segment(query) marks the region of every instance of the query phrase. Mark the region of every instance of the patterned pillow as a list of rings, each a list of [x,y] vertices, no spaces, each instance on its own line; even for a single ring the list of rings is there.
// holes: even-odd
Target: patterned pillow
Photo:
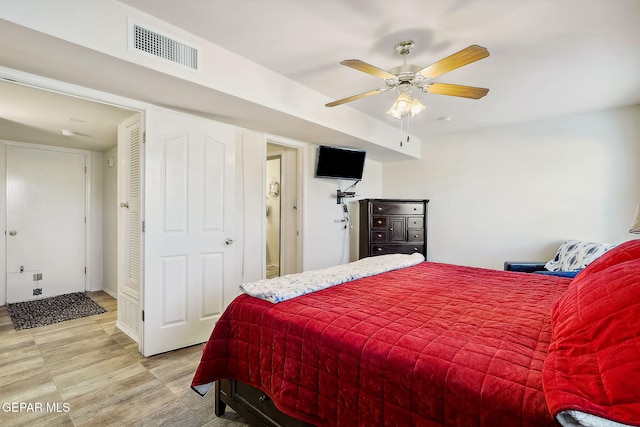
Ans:
[[[550,271],[569,271],[578,270],[586,267],[591,262],[609,250],[616,246],[611,244],[585,242],[577,240],[568,240],[561,244],[553,260],[546,263],[545,268]]]

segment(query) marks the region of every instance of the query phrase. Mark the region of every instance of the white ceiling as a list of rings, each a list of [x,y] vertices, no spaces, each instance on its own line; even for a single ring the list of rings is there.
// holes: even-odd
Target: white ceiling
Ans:
[[[428,109],[411,121],[411,131],[420,137],[572,113],[640,103],[640,2],[636,0],[489,0],[405,0],[401,1],[341,0],[298,1],[292,0],[177,1],[168,0],[121,0],[123,2],[198,35],[335,99],[383,87],[382,80],[338,64],[342,60],[355,58],[387,70],[403,63],[393,48],[398,41],[409,39],[415,41],[415,49],[408,59],[416,65],[426,66],[472,44],[488,47],[490,57],[441,76],[436,81],[490,88],[489,94],[479,101],[439,95],[417,94]],[[377,118],[394,123],[385,113],[397,93],[389,92],[353,102],[348,105]],[[452,121],[437,120],[451,115]]]
[[[420,93],[416,95],[428,109],[411,120],[411,132],[425,140],[430,136],[580,112],[640,104],[640,2],[636,0],[486,0],[404,0],[400,2],[361,0],[208,0],[120,0],[126,4],[171,23],[335,99],[383,87],[380,79],[338,64],[342,60],[355,58],[388,70],[403,63],[393,46],[401,40],[412,39],[416,47],[408,59],[415,65],[426,66],[472,44],[486,47],[491,55],[487,58],[438,77],[435,81],[490,88],[489,95],[479,100]],[[17,132],[20,128],[44,132],[44,116],[51,122],[54,110],[60,121],[46,124],[47,136],[69,127],[68,118],[79,114],[53,101],[29,101],[31,107],[39,103],[52,108],[26,108],[31,117],[15,118],[18,108],[7,107],[8,100],[16,106],[16,99],[28,98],[27,94],[5,96],[7,89],[3,84],[0,88],[0,139],[8,132]],[[398,122],[385,114],[394,97],[393,91],[332,108],[354,108],[383,121],[399,126]],[[0,56],[7,66],[24,64],[27,71],[38,71],[26,58]],[[101,131],[86,127],[84,132],[98,142]],[[296,136],[294,128],[310,124],[301,122],[282,123]],[[202,107],[208,102],[194,99]],[[96,118],[101,114],[92,111],[91,116]]]
[[[134,112],[108,105],[44,90],[38,90],[25,86],[0,80],[0,139],[98,151],[104,151],[117,144],[117,125],[127,118],[134,114]],[[67,136],[63,135],[62,130],[73,132]]]

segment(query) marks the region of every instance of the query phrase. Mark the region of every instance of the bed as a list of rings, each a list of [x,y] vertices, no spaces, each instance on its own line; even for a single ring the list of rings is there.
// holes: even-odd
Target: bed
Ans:
[[[353,274],[353,278],[314,289],[276,303],[242,293],[231,303],[214,328],[192,382],[192,388],[202,395],[213,385],[216,393],[216,414],[222,414],[227,403],[253,423],[267,425],[364,426],[524,426],[640,424],[640,239],[621,244],[590,264],[575,279],[466,267],[425,261],[370,275]]]

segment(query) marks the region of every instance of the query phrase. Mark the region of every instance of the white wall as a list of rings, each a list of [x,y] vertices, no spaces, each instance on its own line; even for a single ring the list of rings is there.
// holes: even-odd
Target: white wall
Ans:
[[[627,233],[636,207],[640,202],[640,106],[562,117],[522,124],[484,129],[479,131],[434,137],[423,142],[422,159],[382,164],[384,197],[429,198],[428,251],[430,260],[451,263],[501,269],[505,260],[549,260],[563,239],[578,239],[600,242],[618,243],[635,237]]]
[[[236,171],[236,181],[238,190],[236,200],[236,209],[243,217],[242,222],[238,221],[238,230],[236,234],[241,237],[235,242],[243,247],[242,282],[252,282],[264,278],[266,255],[264,222],[266,206],[264,195],[264,178],[266,170],[266,140],[263,134],[254,131],[237,128]]]
[[[380,197],[382,193],[382,168],[380,162],[370,160],[366,160],[364,173],[362,181],[355,187],[357,198],[344,200],[348,205],[353,225],[345,227],[345,223],[334,221],[343,219],[342,206],[336,203],[336,192],[338,188],[338,180],[314,178],[316,153],[317,148],[311,145],[305,152],[305,160],[307,168],[305,216],[304,233],[304,270],[308,270],[322,268],[356,260],[358,256],[357,238],[358,234],[357,221],[358,212],[356,200],[360,198]],[[354,182],[344,180],[339,183],[343,191]]]
[[[104,152],[103,164],[104,168],[103,179],[103,290],[113,296],[117,297],[117,218],[118,211],[117,192],[117,147],[114,147]],[[109,166],[107,163],[109,159],[113,159],[113,166]]]

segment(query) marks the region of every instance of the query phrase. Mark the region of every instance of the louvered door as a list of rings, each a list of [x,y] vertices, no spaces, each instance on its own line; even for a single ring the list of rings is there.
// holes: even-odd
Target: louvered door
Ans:
[[[119,127],[118,148],[118,231],[118,327],[135,340],[139,340],[141,313],[140,305],[141,245],[141,172],[141,148],[142,138],[139,113],[122,123]]]

